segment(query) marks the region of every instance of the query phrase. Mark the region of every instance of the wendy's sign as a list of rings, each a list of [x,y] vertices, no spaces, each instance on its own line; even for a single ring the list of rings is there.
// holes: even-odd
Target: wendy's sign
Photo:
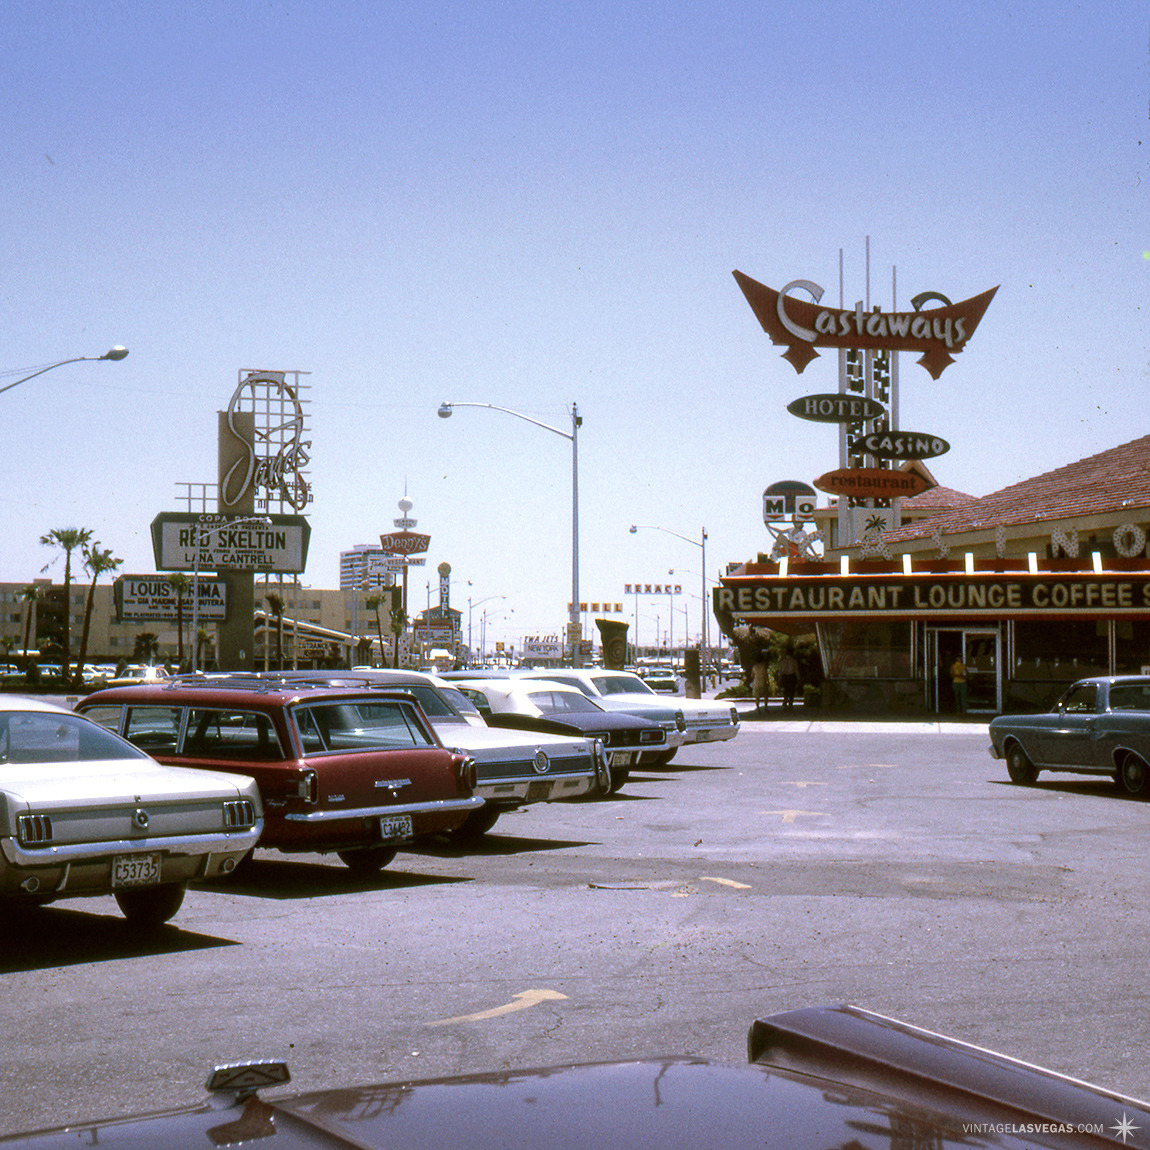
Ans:
[[[937,293],[923,293],[912,300],[916,307],[930,300],[941,300],[945,306],[910,312],[865,311],[860,300],[852,310],[819,306],[824,288],[808,280],[793,280],[778,292],[734,270],[733,274],[756,316],[774,344],[788,346],[784,356],[800,374],[818,354],[815,347],[920,352],[919,363],[936,379],[964,348],[997,291],[997,287],[954,305]],[[788,295],[793,288],[807,292],[814,302]]]

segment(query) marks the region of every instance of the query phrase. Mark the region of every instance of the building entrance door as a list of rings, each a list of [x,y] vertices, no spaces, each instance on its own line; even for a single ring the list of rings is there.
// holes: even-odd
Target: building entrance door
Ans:
[[[927,634],[929,704],[934,713],[955,713],[959,708],[950,670],[956,659],[961,659],[967,670],[966,711],[973,713],[999,713],[1001,709],[1001,636],[998,627],[966,628],[929,628]]]

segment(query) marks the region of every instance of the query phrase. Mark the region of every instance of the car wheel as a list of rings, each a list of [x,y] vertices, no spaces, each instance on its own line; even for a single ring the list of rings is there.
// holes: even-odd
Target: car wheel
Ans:
[[[171,919],[179,909],[184,899],[185,889],[184,884],[163,884],[158,886],[118,891],[113,895],[121,911],[132,925],[144,928],[158,927]]]
[[[1123,759],[1119,769],[1117,779],[1124,792],[1133,797],[1144,797],[1150,789],[1150,773],[1144,760],[1133,754],[1127,754]]]
[[[337,852],[337,857],[355,874],[361,876],[374,875],[393,861],[397,853],[397,848],[387,847],[376,847],[363,849],[342,851]]]
[[[1011,745],[1006,757],[1008,774],[1012,782],[1022,785],[1032,785],[1038,777],[1038,771],[1020,745],[1016,743]]]
[[[661,753],[655,761],[655,766],[663,766],[669,763],[675,756],[677,748],[672,748]]]
[[[480,838],[495,825],[501,813],[500,808],[488,804],[469,815],[460,827],[451,832],[452,837],[464,841]]]

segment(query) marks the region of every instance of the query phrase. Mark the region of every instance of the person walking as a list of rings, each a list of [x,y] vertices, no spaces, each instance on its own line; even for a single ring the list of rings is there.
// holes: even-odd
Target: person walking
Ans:
[[[967,669],[960,656],[956,656],[950,670],[957,712],[961,714],[965,713],[967,705]]]
[[[768,672],[765,654],[760,650],[752,669],[752,691],[755,702],[756,709],[767,709]]]
[[[783,700],[784,709],[789,710],[793,708],[795,696],[798,684],[799,670],[798,664],[790,648],[784,652],[779,664],[779,679]]]

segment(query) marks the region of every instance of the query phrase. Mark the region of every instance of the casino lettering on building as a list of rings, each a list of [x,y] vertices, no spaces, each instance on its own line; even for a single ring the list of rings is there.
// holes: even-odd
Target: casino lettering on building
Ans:
[[[730,568],[712,595],[717,618],[794,635],[816,634],[824,672],[823,706],[850,706],[861,710],[943,712],[955,709],[949,669],[958,657],[968,668],[968,710],[985,713],[1046,707],[1075,679],[1094,674],[1142,673],[1150,669],[1150,440],[1147,436],[979,498],[937,486],[900,502],[898,523],[862,542],[839,539],[836,500],[813,514],[826,548],[822,559],[763,556]]]

